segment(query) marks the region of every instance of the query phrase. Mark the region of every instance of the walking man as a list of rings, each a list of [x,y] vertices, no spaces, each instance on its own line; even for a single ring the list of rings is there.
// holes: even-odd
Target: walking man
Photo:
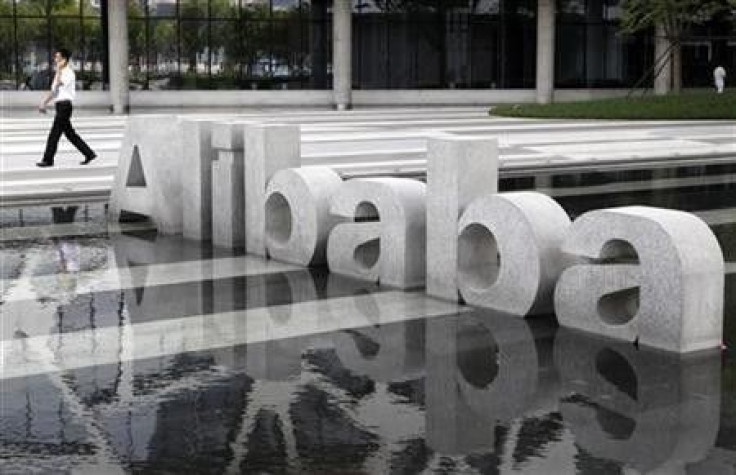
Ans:
[[[50,93],[39,107],[40,112],[45,113],[47,104],[54,101],[56,113],[52,128],[49,134],[44,155],[42,161],[35,164],[40,167],[49,167],[53,166],[59,139],[63,133],[72,144],[84,155],[85,159],[81,164],[86,165],[96,158],[96,154],[75,131],[71,123],[71,119],[73,108],[72,103],[75,97],[75,74],[69,63],[70,52],[62,48],[53,55],[57,67]]]

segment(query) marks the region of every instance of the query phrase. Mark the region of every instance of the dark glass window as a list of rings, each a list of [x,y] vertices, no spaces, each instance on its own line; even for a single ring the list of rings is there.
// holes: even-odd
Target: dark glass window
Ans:
[[[134,66],[136,80],[130,86],[152,89],[274,89],[329,88],[328,72],[331,53],[331,24],[327,14],[328,0],[172,0],[168,2],[149,2],[138,0],[133,2],[129,13],[131,22],[140,23],[135,29],[131,26],[131,55],[133,64],[146,64],[147,68]],[[146,50],[147,61],[137,60]]]
[[[635,35],[623,35],[619,33],[620,7],[618,0],[562,0],[558,12],[556,38],[556,86],[562,88],[631,87],[639,83],[653,62],[653,47],[652,32],[647,32]]]
[[[354,5],[353,83],[355,88],[367,89],[460,88],[510,88],[533,87],[535,78],[536,24],[536,3],[528,0],[472,0],[438,1],[428,0],[379,1],[355,0]]]
[[[55,50],[63,47],[72,51],[72,64],[76,73],[79,87],[86,89],[100,89],[102,85],[102,34],[99,2],[92,0],[15,0],[0,0],[0,89],[31,89],[36,90],[48,88],[52,77],[52,56]]]

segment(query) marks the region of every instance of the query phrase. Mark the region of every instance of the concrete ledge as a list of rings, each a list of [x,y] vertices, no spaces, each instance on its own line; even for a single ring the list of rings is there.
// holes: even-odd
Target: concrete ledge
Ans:
[[[44,98],[48,91],[0,91],[0,109],[11,108],[34,108],[38,106]],[[75,106],[86,107],[98,107],[105,108],[110,105],[109,91],[78,91],[75,101]]]
[[[332,102],[332,90],[297,90],[263,91],[241,90],[213,91],[199,91],[193,90],[173,91],[131,91],[131,108],[162,107],[243,107],[266,106],[329,106]]]
[[[245,107],[278,106],[298,107],[316,106],[331,107],[333,103],[333,92],[329,90],[226,90],[219,91],[198,90],[162,90],[157,91],[130,91],[131,108],[200,107]],[[353,90],[353,106],[417,105],[483,105],[513,103],[530,103],[536,101],[536,91],[532,89],[427,89],[422,90]],[[555,100],[561,102],[625,96],[627,89],[562,89],[555,91]],[[0,96],[0,108],[17,108],[34,107],[42,100],[44,91],[1,91]],[[109,91],[79,91],[76,104],[81,107],[102,108],[106,109],[111,106]]]

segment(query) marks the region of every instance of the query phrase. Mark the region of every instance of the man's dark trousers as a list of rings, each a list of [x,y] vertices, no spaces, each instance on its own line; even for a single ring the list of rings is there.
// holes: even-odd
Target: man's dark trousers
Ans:
[[[59,140],[63,133],[72,144],[87,158],[94,157],[95,153],[90,148],[76,132],[73,127],[70,121],[73,109],[72,101],[60,101],[55,104],[56,113],[52,128],[49,134],[45,152],[42,160],[44,163],[53,164]]]

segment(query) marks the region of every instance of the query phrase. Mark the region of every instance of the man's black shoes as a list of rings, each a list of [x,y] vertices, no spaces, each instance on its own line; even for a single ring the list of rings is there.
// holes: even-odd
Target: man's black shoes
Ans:
[[[36,166],[41,167],[52,167],[53,165],[53,163],[50,163],[42,161],[36,163]]]
[[[97,155],[93,155],[89,157],[86,157],[84,161],[80,162],[81,165],[87,165],[93,160],[97,158]]]

